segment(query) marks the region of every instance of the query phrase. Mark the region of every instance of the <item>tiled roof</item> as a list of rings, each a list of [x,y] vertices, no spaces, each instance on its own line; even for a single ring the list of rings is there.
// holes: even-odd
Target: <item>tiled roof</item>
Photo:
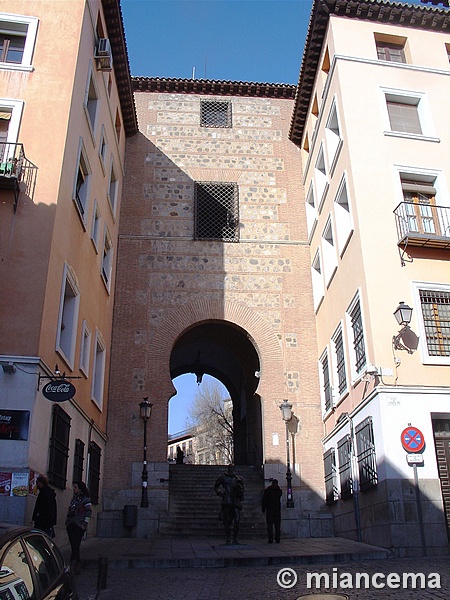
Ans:
[[[134,98],[132,87],[129,62],[123,23],[123,19],[120,4],[120,0],[102,0],[102,4],[109,38],[113,56],[113,67],[117,84],[124,123],[124,128],[127,136],[136,134],[138,130],[137,119]]]
[[[450,32],[450,10],[409,4],[387,2],[382,0],[314,0],[306,40],[303,56],[289,137],[295,143],[300,145],[304,127],[308,111],[321,52],[330,14],[349,18],[373,21],[379,23],[398,24],[404,27],[429,30],[440,32]]]
[[[242,82],[200,79],[159,78],[157,77],[133,77],[132,82],[133,90],[143,92],[159,92],[189,94],[197,94],[227,96],[243,96],[294,99],[297,86],[290,84],[261,83],[249,82]]]

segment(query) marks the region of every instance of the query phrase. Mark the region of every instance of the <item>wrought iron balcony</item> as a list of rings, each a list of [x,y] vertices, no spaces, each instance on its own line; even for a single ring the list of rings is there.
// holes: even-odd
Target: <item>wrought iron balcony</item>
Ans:
[[[23,146],[21,143],[0,142],[0,190],[9,190],[13,191],[14,197],[14,212],[16,212],[20,192],[22,191],[32,199],[36,182],[37,168],[33,163],[26,158]]]
[[[396,221],[398,237],[398,245],[404,248],[408,246],[437,248],[440,249],[450,249],[450,207],[437,206],[431,203],[401,202],[394,210]]]

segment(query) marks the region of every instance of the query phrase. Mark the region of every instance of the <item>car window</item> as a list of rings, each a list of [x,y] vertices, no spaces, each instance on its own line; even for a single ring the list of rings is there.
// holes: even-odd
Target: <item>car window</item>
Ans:
[[[44,537],[42,536],[33,535],[23,538],[31,558],[31,562],[33,566],[43,592],[47,590],[57,578],[59,574],[59,567]]]
[[[25,552],[19,540],[10,545],[3,557],[0,569],[0,600],[16,600],[17,597],[21,600],[31,600],[34,598],[32,577]]]

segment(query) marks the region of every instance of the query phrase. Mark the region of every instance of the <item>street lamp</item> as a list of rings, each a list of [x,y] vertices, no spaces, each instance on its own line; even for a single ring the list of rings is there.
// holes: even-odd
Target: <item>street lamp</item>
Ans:
[[[289,433],[288,424],[292,417],[292,404],[289,403],[288,400],[284,400],[280,407],[281,412],[282,410],[282,417],[285,422],[286,430],[286,439],[287,461],[287,469],[286,473],[287,487],[287,495],[286,508],[294,508],[294,503],[292,491],[292,475],[290,465],[290,456],[289,437]]]
[[[411,344],[406,344],[404,338],[405,334],[409,333],[409,325],[411,321],[413,309],[403,302],[401,301],[396,309],[394,313],[393,313],[398,323],[402,328],[395,337],[394,335],[392,341],[394,350],[406,350],[410,354],[412,354],[414,350],[410,347],[407,347]]]
[[[140,507],[144,508],[148,508],[149,504],[148,499],[148,481],[147,458],[147,422],[151,415],[152,408],[153,404],[148,402],[148,397],[145,397],[142,402],[139,403],[140,411],[140,417],[144,423],[144,440],[143,459],[142,482],[142,495]]]

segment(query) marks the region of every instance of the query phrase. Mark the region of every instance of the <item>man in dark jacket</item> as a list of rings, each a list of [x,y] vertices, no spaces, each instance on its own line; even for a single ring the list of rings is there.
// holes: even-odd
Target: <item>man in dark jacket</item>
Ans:
[[[273,479],[272,484],[265,489],[262,501],[262,512],[266,514],[266,519],[268,534],[268,542],[273,544],[273,529],[275,529],[275,542],[279,544],[280,540],[281,514],[281,501],[282,491],[279,486],[277,479]]]
[[[39,491],[36,501],[32,517],[35,527],[43,531],[52,537],[54,536],[53,528],[57,521],[57,511],[56,496],[54,491],[48,484],[48,478],[44,475],[39,475],[36,482],[36,485]]]

